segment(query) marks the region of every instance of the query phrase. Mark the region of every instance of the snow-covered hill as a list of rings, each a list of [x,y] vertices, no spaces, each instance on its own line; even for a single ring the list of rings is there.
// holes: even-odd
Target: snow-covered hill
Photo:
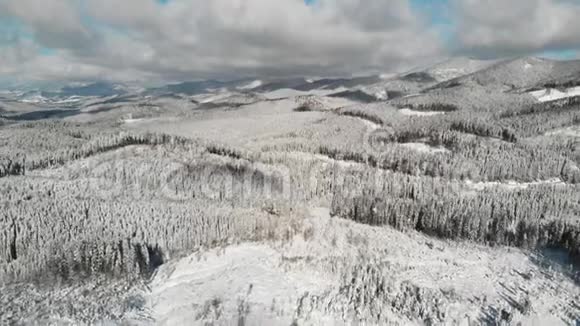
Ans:
[[[519,58],[501,61],[468,75],[452,79],[442,83],[436,87],[441,88],[450,87],[454,85],[463,84],[491,87],[502,90],[513,90],[532,87],[543,81],[574,72],[580,71],[580,61],[558,61],[534,57]]]
[[[455,58],[452,58],[446,61],[439,63],[424,70],[427,73],[436,79],[441,82],[467,75],[486,68],[497,62],[494,60],[479,60],[467,57],[459,57]]]

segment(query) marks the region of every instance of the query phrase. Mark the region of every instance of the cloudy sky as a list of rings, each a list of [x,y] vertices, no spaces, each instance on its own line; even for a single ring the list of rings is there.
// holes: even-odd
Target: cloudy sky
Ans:
[[[482,58],[496,58],[508,56],[537,55],[564,59],[577,58],[580,45],[580,0],[22,0],[0,0],[0,80],[83,80],[98,79],[132,81],[171,80],[187,80],[211,78],[229,79],[244,76],[288,76],[292,75],[333,76],[365,72],[391,72],[456,56],[472,56]]]

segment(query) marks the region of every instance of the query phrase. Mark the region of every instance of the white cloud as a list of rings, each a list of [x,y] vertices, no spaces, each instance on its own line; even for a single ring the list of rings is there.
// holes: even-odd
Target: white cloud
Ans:
[[[455,15],[458,21],[457,34],[459,45],[462,49],[476,54],[478,53],[492,55],[513,55],[526,54],[551,50],[580,49],[580,19],[580,2],[572,0],[488,0],[484,1],[476,0],[454,0]]]
[[[405,65],[412,65],[442,53],[437,33],[428,31],[427,27],[411,9],[407,0],[384,1],[380,0],[319,0],[315,6],[306,6],[302,0],[173,0],[164,6],[145,0],[88,0],[81,2],[74,0],[19,0],[0,3],[0,12],[18,19],[32,31],[39,45],[59,49],[54,56],[13,60],[13,70],[32,77],[49,76],[56,79],[60,71],[63,78],[88,77],[92,74],[129,78],[152,77],[174,79],[217,77],[226,78],[240,75],[291,74],[329,75],[368,70],[390,70]]]
[[[21,29],[33,36],[32,40],[17,39],[12,45],[0,47],[0,73],[25,78],[98,78],[149,79],[233,78],[243,75],[334,75],[374,71],[387,72],[433,60],[447,53],[436,31],[431,29],[424,15],[413,10],[407,0],[317,0],[313,6],[306,6],[302,0],[173,0],[163,7],[152,0],[0,0],[0,18],[7,17],[20,23]],[[580,48],[580,2],[573,0],[451,0],[452,42],[459,53],[492,57],[532,54],[545,51]],[[50,57],[39,56],[38,50],[43,47],[57,49]],[[8,35],[2,39],[10,39],[14,35]]]
[[[90,48],[95,42],[96,35],[81,23],[80,15],[74,1],[68,0],[52,0],[48,1],[30,0],[20,0],[14,1],[8,0],[0,1],[0,16],[14,17],[21,21],[32,33],[38,42],[48,47],[59,48],[66,48],[83,49]]]

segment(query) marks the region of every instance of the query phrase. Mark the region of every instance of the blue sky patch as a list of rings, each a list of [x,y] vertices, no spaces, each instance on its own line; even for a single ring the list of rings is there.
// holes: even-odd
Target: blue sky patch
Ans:
[[[438,32],[442,40],[446,43],[449,48],[453,48],[453,42],[455,26],[455,23],[452,18],[449,4],[449,0],[410,0],[411,8],[417,13],[425,18],[428,24]]]
[[[14,19],[3,18],[0,21],[0,46],[5,45],[3,46],[12,45],[22,40],[33,40],[33,35],[28,31],[23,26],[18,20]]]
[[[580,58],[579,51],[575,50],[562,50],[558,51],[546,51],[540,54],[540,56],[548,58],[556,59],[561,60],[567,60],[576,59]]]
[[[43,47],[39,49],[39,54],[43,56],[52,56],[56,54],[56,50],[54,49]]]

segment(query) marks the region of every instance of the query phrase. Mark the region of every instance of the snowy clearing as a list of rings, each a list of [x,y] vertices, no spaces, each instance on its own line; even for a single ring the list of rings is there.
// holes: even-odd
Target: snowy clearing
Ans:
[[[409,108],[404,108],[398,110],[399,113],[406,116],[432,116],[444,114],[446,113],[442,111],[421,111],[413,110]]]
[[[127,119],[121,120],[124,122],[122,123],[128,124],[132,124],[145,121],[147,119],[141,119],[143,118],[137,119],[133,119],[129,118],[131,119]]]
[[[359,103],[345,98],[314,95],[302,95],[294,97],[297,106],[301,106],[305,105],[314,111],[328,111],[340,108],[359,104]]]
[[[427,144],[418,142],[411,142],[409,143],[401,143],[400,145],[420,152],[427,153],[435,154],[440,153],[448,153],[451,152],[447,149],[443,147],[437,147],[431,146]]]
[[[240,145],[260,139],[294,131],[311,123],[323,117],[324,113],[318,112],[307,112],[297,113],[292,111],[296,106],[296,102],[292,100],[281,100],[273,102],[263,102],[247,105],[240,109],[234,111],[222,110],[201,113],[193,118],[168,121],[152,120],[142,121],[136,124],[140,130],[155,132],[162,132],[180,136],[207,139],[226,143]]]
[[[342,87],[334,89],[320,89],[308,91],[303,91],[292,89],[280,89],[262,94],[267,98],[270,99],[286,98],[304,95],[311,95],[324,96],[336,93],[347,91],[349,89]]]
[[[197,96],[192,96],[192,99],[197,101],[200,103],[209,103],[220,100],[224,99],[230,96],[235,93],[227,92],[223,92],[215,94],[215,93],[196,95]]]
[[[551,131],[546,133],[545,136],[554,136],[558,135],[559,136],[576,137],[580,137],[580,126],[572,126],[570,127],[562,128]]]
[[[540,102],[545,102],[552,101],[575,96],[580,96],[580,87],[572,87],[574,88],[569,88],[563,91],[557,90],[552,88],[529,92],[529,94],[533,96]]]
[[[295,323],[302,325],[336,324],[347,325],[357,321],[369,324],[387,322],[409,325],[421,324],[413,307],[418,299],[427,314],[445,310],[446,319],[453,324],[483,323],[489,313],[505,311],[511,315],[514,323],[545,325],[565,325],[566,308],[579,295],[578,290],[572,281],[556,270],[546,270],[529,257],[527,252],[516,249],[492,248],[465,243],[454,243],[430,238],[414,232],[407,234],[396,231],[388,227],[372,227],[330,217],[327,208],[315,208],[310,211],[311,218],[305,220],[302,233],[287,242],[264,244],[244,243],[210,251],[202,251],[161,267],[151,285],[151,292],[146,298],[157,325],[208,324],[288,325]],[[531,304],[531,314],[524,316],[511,306],[525,300]],[[410,287],[421,293],[421,297],[408,297],[405,289]],[[381,300],[393,300],[391,304],[376,306],[378,296],[384,296]],[[389,289],[388,293],[382,294],[380,284]]]
[[[237,89],[244,90],[248,90],[253,89],[259,87],[263,85],[263,82],[260,80],[255,80],[245,85],[237,87],[239,88]]]
[[[531,186],[546,185],[552,185],[565,186],[566,184],[561,179],[557,178],[547,180],[530,182],[507,181],[501,182],[474,182],[470,180],[465,181],[465,183],[470,189],[477,190],[483,190],[487,188],[497,187],[502,188],[508,190],[513,190],[526,189]]]

